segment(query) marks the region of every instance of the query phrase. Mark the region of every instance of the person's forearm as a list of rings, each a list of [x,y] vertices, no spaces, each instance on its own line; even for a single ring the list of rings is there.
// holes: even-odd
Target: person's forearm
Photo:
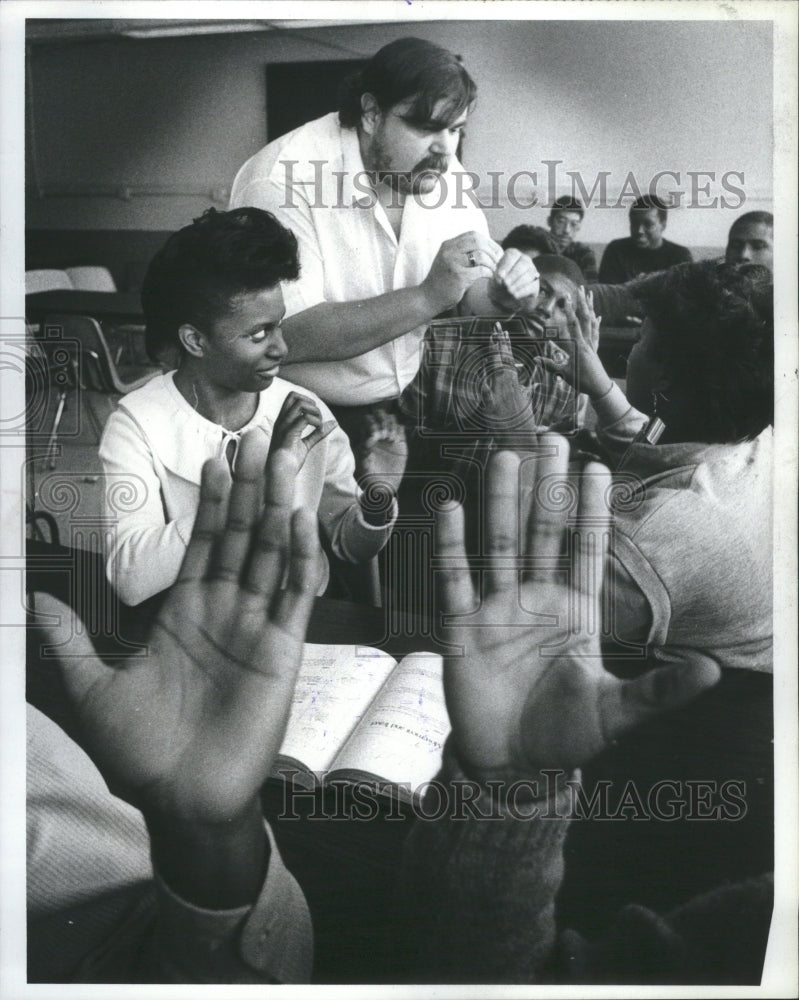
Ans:
[[[641,428],[646,423],[647,417],[632,407],[619,386],[612,379],[605,394],[591,398],[597,417],[597,431],[601,438],[610,441],[617,440],[621,443],[628,442]]]
[[[233,909],[253,903],[260,892],[269,859],[269,844],[257,798],[245,815],[235,818],[223,826],[197,823],[180,818],[168,812],[144,814],[150,836],[153,862],[158,874],[172,891],[191,904],[211,910]]]
[[[423,284],[386,293],[373,298],[339,303],[322,302],[283,321],[282,332],[289,349],[288,361],[292,363],[321,361],[340,361],[361,355],[394,339],[428,322],[451,305],[431,294]]]
[[[624,321],[628,318],[640,314],[642,310],[640,302],[636,299],[629,281],[623,284],[593,283],[588,285],[587,290],[593,294],[593,304],[596,315],[601,317],[605,328]]]

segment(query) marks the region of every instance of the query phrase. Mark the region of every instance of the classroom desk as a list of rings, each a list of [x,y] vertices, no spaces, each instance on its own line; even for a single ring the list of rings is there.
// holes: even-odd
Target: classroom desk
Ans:
[[[33,323],[41,323],[48,315],[55,314],[84,315],[93,317],[100,322],[134,324],[144,324],[144,318],[139,294],[127,292],[101,292],[77,290],[54,290],[29,294],[26,298],[26,318]]]

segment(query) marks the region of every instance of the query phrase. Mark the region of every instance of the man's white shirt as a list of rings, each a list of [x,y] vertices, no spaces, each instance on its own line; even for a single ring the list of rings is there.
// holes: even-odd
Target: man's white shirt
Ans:
[[[269,210],[297,236],[301,271],[299,281],[283,283],[283,292],[289,317],[323,302],[346,302],[373,298],[384,293],[421,284],[443,242],[472,229],[488,236],[486,217],[470,195],[471,179],[456,160],[431,192],[406,197],[398,240],[369,183],[361,156],[356,129],[341,128],[336,112],[306,124],[266,146],[242,166],[233,183],[230,207],[252,206]],[[397,398],[419,369],[424,324],[369,352],[344,361],[284,364],[287,377],[334,405],[359,405]]]

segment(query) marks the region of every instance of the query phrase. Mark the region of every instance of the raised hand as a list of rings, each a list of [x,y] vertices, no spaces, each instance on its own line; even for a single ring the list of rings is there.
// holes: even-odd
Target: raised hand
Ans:
[[[85,635],[76,635],[61,654],[61,669],[82,733],[81,741],[114,792],[151,816],[168,816],[174,820],[210,826],[233,824],[248,810],[269,772],[281,744],[309,616],[321,574],[316,517],[303,509],[291,515],[296,462],[292,454],[279,450],[271,455],[265,480],[268,439],[259,429],[243,437],[231,486],[225,460],[211,460],[204,466],[199,510],[181,571],[152,627],[148,656],[111,667],[99,659]],[[45,594],[36,595],[36,611],[61,617],[61,623],[43,627],[48,641],[58,647],[69,634],[69,609]],[[280,587],[288,566],[286,588]]]
[[[566,337],[558,341],[548,354],[541,357],[537,363],[549,371],[559,374],[578,391],[585,393],[593,399],[601,397],[612,387],[613,381],[607,373],[597,353],[601,320],[594,312],[592,291],[587,292],[582,286],[577,289],[576,301],[568,301],[566,308],[567,320]],[[574,367],[568,364],[569,354],[575,357]]]
[[[319,408],[313,400],[297,392],[292,391],[286,396],[273,428],[270,454],[274,454],[277,450],[291,451],[297,461],[297,472],[301,468],[313,447],[330,434],[337,425],[335,420],[322,421],[322,416]],[[310,434],[303,435],[308,426],[315,428]]]
[[[666,664],[632,680],[620,680],[603,669],[600,647],[600,598],[605,556],[603,541],[610,520],[605,496],[611,479],[607,469],[595,462],[586,465],[579,479],[568,478],[566,442],[554,434],[544,434],[537,455],[520,458],[511,452],[499,452],[490,461],[487,494],[487,562],[481,595],[475,590],[465,556],[463,511],[454,504],[436,516],[437,601],[444,619],[444,639],[463,652],[445,656],[445,691],[456,750],[466,774],[479,780],[507,776],[529,776],[546,768],[570,769],[589,760],[626,730],[656,714],[687,702],[717,681],[721,672],[715,662],[692,651],[682,662]],[[577,498],[565,563],[562,548],[570,512],[555,501],[575,494]]]
[[[494,439],[499,447],[520,445],[519,434],[532,434],[536,430],[530,389],[521,383],[509,336],[500,323],[496,323],[489,342],[491,354],[486,363],[485,380],[482,387],[479,417],[486,431],[494,435]]]

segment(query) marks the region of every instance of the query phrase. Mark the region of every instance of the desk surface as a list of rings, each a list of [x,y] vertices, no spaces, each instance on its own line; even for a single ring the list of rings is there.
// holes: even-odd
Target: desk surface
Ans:
[[[128,323],[143,323],[144,319],[140,299],[138,293],[108,292],[100,292],[76,290],[55,290],[28,294],[26,298],[26,317],[33,322],[41,322],[50,314],[64,313],[72,315],[88,315],[100,321],[112,321]]]

